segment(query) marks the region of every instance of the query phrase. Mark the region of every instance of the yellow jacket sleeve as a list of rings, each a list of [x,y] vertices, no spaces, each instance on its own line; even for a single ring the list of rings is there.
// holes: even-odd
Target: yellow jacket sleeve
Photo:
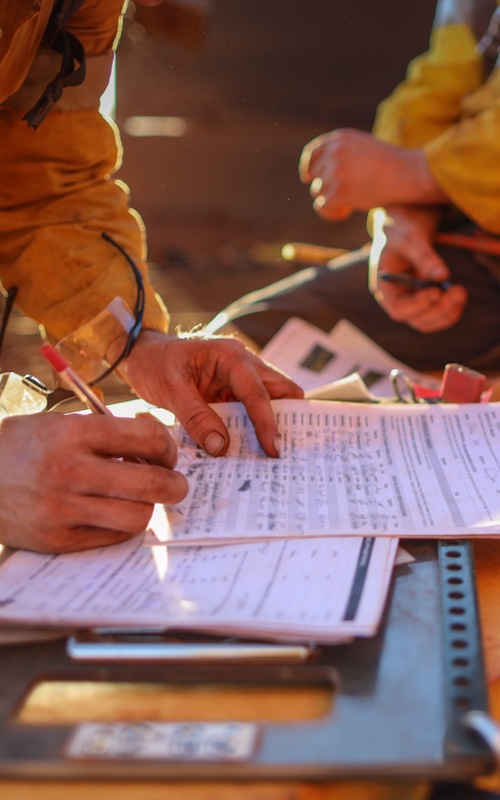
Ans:
[[[431,173],[452,203],[483,228],[500,235],[500,194],[498,190],[498,173],[494,168],[500,161],[500,74],[498,69],[483,83],[483,58],[476,52],[476,40],[467,25],[453,24],[433,30],[428,52],[412,61],[409,66],[406,79],[378,108],[373,133],[379,138],[403,147],[423,147]]]
[[[466,25],[458,24],[432,30],[429,51],[410,62],[405,81],[385,100],[378,106],[373,131],[378,138],[403,147],[421,147],[456,123],[462,118],[462,99],[481,85],[483,80],[483,66],[482,59],[475,50],[476,42],[472,33]]]
[[[495,234],[500,234],[500,195],[499,188],[500,140],[500,72],[497,68],[483,90],[465,99],[463,104],[464,114],[462,120],[425,145],[424,149],[428,165],[435,179],[448,196],[451,202],[484,229]],[[476,111],[479,99],[486,103]],[[470,108],[471,115],[466,115]]]
[[[102,237],[103,231],[114,238],[138,264],[144,277],[146,294],[144,327],[167,331],[168,317],[165,307],[149,282],[147,269],[145,235],[141,219],[129,208],[128,188],[111,178],[120,163],[121,148],[118,131],[112,123],[102,117],[98,110],[103,70],[109,71],[123,0],[87,0],[70,24],[84,45],[89,63],[90,85],[66,89],[61,99],[36,131],[29,128],[22,117],[39,88],[39,79],[53,55],[42,48],[35,59],[24,88],[10,98],[0,110],[0,277],[5,287],[18,286],[17,302],[23,312],[43,325],[51,338],[56,340],[64,337],[96,315],[116,296],[122,296],[132,309],[137,295],[133,271],[122,255]]]

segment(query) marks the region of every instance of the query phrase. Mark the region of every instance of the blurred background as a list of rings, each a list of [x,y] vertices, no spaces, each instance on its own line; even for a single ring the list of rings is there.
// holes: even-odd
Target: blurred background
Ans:
[[[139,210],[147,226],[152,276],[172,315],[172,326],[186,329],[203,322],[240,295],[291,274],[298,266],[279,258],[284,242],[302,241],[352,249],[367,240],[363,215],[335,224],[320,221],[312,210],[308,188],[298,181],[297,166],[302,147],[317,134],[345,125],[370,130],[377,104],[404,76],[408,60],[426,49],[436,0],[407,3],[397,0],[169,0],[149,8],[137,0],[129,5],[116,61],[114,91],[109,98],[123,137],[124,157],[118,176],[130,186],[132,206]],[[2,356],[2,368],[44,375],[36,324],[14,313]]]
[[[342,125],[370,130],[377,103],[403,78],[409,59],[426,49],[435,6],[434,0],[406,3],[387,0],[177,0],[152,7],[131,4],[118,53],[116,72],[116,119],[122,131],[125,155],[119,176],[130,186],[133,206],[139,210],[147,224],[150,256],[156,281],[171,310],[173,321],[187,327],[205,319],[243,293],[289,274],[295,267],[279,259],[282,243],[294,240],[351,248],[367,240],[363,216],[334,226],[318,219],[312,211],[308,189],[298,181],[297,166],[302,147],[314,136]]]

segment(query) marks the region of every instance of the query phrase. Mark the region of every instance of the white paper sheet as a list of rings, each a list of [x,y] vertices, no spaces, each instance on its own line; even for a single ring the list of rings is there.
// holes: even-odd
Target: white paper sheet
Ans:
[[[366,538],[275,541],[206,548],[145,547],[141,537],[114,546],[64,555],[45,555],[18,551],[0,567],[0,621],[11,623],[85,627],[104,626],[156,626],[237,635],[333,642],[347,637],[371,635],[376,629],[384,605],[397,547],[396,540]]]
[[[272,402],[281,434],[282,452],[279,460],[266,457],[257,443],[255,432],[241,403],[214,404],[230,431],[232,445],[224,458],[209,457],[181,432],[178,468],[187,476],[190,488],[186,499],[155,520],[152,528],[160,539],[181,543],[235,541],[252,538],[323,536],[383,535],[407,537],[463,537],[500,534],[500,404],[440,405],[378,405],[282,400]]]
[[[394,394],[389,377],[390,371],[395,368],[403,370],[411,380],[430,388],[438,388],[439,384],[435,379],[414,370],[395,359],[349,322],[342,319],[329,334],[298,318],[291,318],[262,350],[260,354],[262,358],[285,372],[306,391],[310,390],[341,379],[358,372],[370,391],[378,397],[392,397]]]

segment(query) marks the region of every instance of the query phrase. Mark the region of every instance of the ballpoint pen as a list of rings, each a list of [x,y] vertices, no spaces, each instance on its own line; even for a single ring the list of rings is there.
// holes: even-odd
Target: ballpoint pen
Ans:
[[[112,416],[112,413],[78,374],[64,357],[53,347],[49,344],[45,344],[40,349],[40,351],[54,369],[61,377],[61,379],[72,392],[94,413]]]
[[[97,396],[68,362],[57,350],[47,343],[40,348],[40,351],[54,369],[61,377],[61,379],[66,385],[93,413],[102,415],[113,416],[112,412],[109,409]],[[149,464],[148,459],[137,456],[126,459],[127,460],[142,464]]]
[[[420,289],[435,287],[440,289],[443,291],[450,288],[452,284],[449,280],[441,281],[435,281],[418,278],[403,272],[384,272],[379,272],[377,277],[381,280],[390,283],[408,286],[409,288]]]
[[[187,661],[191,662],[228,661],[268,661],[303,662],[311,658],[316,652],[315,644],[246,641],[222,637],[204,637],[198,642],[196,633],[187,632],[178,637],[171,637],[166,629],[139,627],[134,629],[126,628],[95,628],[88,631],[82,631],[69,638],[67,642],[67,654],[75,660],[84,661],[129,662],[133,661],[150,662]]]

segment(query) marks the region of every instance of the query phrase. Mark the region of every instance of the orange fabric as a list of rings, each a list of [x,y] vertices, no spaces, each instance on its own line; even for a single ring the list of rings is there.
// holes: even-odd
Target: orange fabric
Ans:
[[[0,103],[4,102],[6,98],[19,89],[23,82],[38,48],[49,17],[52,4],[51,2],[31,2],[24,0],[0,0],[0,27],[2,34],[0,41]]]
[[[122,13],[128,4],[127,0],[86,0],[84,4],[68,22],[66,26],[67,30],[73,33],[81,42],[87,56],[99,55],[116,48],[121,31],[122,19]]]
[[[500,564],[500,540],[485,539],[474,541],[474,548],[476,571],[476,579],[483,641],[485,668],[489,690],[490,711],[494,720],[500,725],[500,640],[499,631],[500,609],[500,583],[498,579]],[[477,782],[482,788],[498,792],[500,788],[500,767],[494,774]]]
[[[23,312],[43,325],[52,340],[62,338],[99,313],[115,296],[120,295],[133,308],[136,295],[135,281],[130,267],[121,254],[100,237],[104,231],[116,239],[137,262],[145,278],[146,294],[145,327],[161,330],[168,329],[168,313],[148,280],[145,235],[141,219],[128,206],[128,188],[110,178],[120,164],[121,146],[118,130],[99,114],[97,95],[94,108],[67,111],[54,108],[35,132],[22,119],[23,111],[6,107],[0,109],[0,275],[4,287],[18,286],[17,303]],[[81,37],[87,53],[98,56],[112,50],[119,30],[123,0],[87,0],[71,21],[72,32]],[[10,74],[9,64],[19,62],[20,55],[15,36],[6,60],[0,65],[0,92],[5,88],[4,76]],[[42,13],[52,0],[42,0]],[[30,18],[27,24],[37,26],[36,18]],[[44,26],[39,25],[38,32],[41,39]]]

